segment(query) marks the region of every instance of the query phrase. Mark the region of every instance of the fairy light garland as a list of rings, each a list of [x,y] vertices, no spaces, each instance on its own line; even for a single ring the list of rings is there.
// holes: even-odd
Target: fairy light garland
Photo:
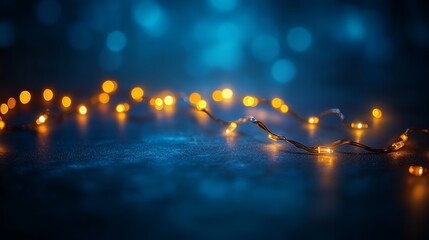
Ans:
[[[252,116],[247,116],[231,121],[226,121],[219,118],[212,114],[208,109],[208,100],[204,99],[199,93],[193,92],[188,96],[183,94],[182,98],[193,110],[205,113],[209,118],[220,125],[225,127],[225,134],[230,135],[237,129],[239,125],[249,122],[257,126],[265,132],[270,140],[275,141],[282,141],[292,145],[297,148],[312,154],[332,154],[336,148],[347,145],[351,146],[375,153],[387,153],[397,151],[404,147],[410,136],[414,133],[429,135],[429,129],[413,128],[408,128],[392,143],[384,148],[376,148],[354,141],[341,139],[325,145],[319,146],[308,146],[279,134],[272,132],[264,122],[258,120]],[[22,129],[30,129],[34,130],[37,126],[45,124],[49,120],[61,119],[74,113],[81,115],[86,115],[89,111],[89,105],[98,103],[102,104],[106,104],[110,102],[112,96],[118,88],[117,82],[113,80],[105,80],[101,86],[102,92],[95,97],[96,100],[89,103],[82,103],[78,104],[74,111],[69,111],[72,107],[73,101],[70,96],[64,95],[60,97],[61,109],[61,113],[54,115],[48,109],[37,117],[33,124],[14,126],[10,126],[6,124],[5,120],[0,117],[0,131]],[[255,107],[260,104],[270,106],[277,111],[283,114],[288,114],[300,121],[312,125],[317,125],[324,118],[331,115],[336,115],[340,120],[343,125],[351,129],[365,129],[369,127],[368,123],[358,122],[347,122],[341,110],[336,108],[326,110],[317,115],[306,118],[298,114],[289,107],[282,99],[277,97],[270,100],[247,95],[242,98],[242,102],[245,107]],[[145,102],[157,110],[161,110],[165,107],[169,107],[176,104],[176,96],[170,95],[147,98],[142,87],[135,87],[130,90],[130,96],[132,100],[118,103],[115,108],[115,112],[122,113],[128,112],[133,104]],[[215,102],[232,101],[234,93],[230,88],[213,90],[212,98]],[[4,117],[11,110],[15,108],[17,101],[11,96],[6,103],[0,104],[0,112]],[[24,90],[19,95],[19,102],[24,105],[29,103],[33,97],[28,90]],[[409,173],[413,175],[422,175],[427,172],[427,169],[420,166],[410,166]],[[53,90],[46,88],[42,94],[44,101],[48,102],[52,101],[55,95]],[[371,113],[376,120],[382,118],[382,111],[378,108],[374,108]]]

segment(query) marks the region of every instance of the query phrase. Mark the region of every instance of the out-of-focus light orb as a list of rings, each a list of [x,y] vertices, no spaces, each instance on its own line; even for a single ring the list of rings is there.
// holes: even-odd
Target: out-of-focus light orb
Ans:
[[[283,103],[280,107],[280,111],[283,113],[287,113],[289,110],[289,109],[288,105],[284,104]]]
[[[165,14],[161,8],[156,2],[152,1],[143,1],[134,7],[133,12],[133,18],[139,25],[145,29],[148,34],[155,37],[158,37],[164,34],[166,30],[166,18]]]
[[[125,34],[120,31],[113,31],[107,36],[106,41],[106,45],[108,49],[114,52],[118,52],[122,50],[127,44],[127,39],[125,35]]]
[[[205,100],[202,100],[198,101],[197,105],[197,109],[200,110],[202,110],[206,108],[207,106],[207,102]]]
[[[238,4],[238,0],[209,0],[209,1],[213,8],[219,11],[223,12],[227,12],[233,10],[237,5]]]
[[[61,7],[56,1],[52,0],[43,0],[39,2],[39,3],[36,7],[35,12],[36,10],[36,16],[40,23],[44,24],[45,25],[52,25],[56,23],[59,19],[61,15]]]
[[[251,51],[254,57],[258,60],[265,62],[274,60],[278,55],[280,50],[280,45],[278,40],[274,37],[270,35],[260,35],[252,41],[251,47]]]
[[[9,47],[12,45],[15,39],[15,30],[14,26],[11,22],[7,21],[0,21],[0,48],[5,47],[3,48]]]
[[[225,42],[223,41],[213,45],[204,49],[202,56],[202,60],[206,67],[210,69],[233,70],[237,68],[241,65],[242,61],[242,48],[239,44],[232,42]]]
[[[160,98],[156,98],[154,104],[155,102],[155,106],[163,106],[163,100]]]
[[[83,105],[81,105],[78,107],[78,111],[80,115],[86,115],[88,111],[87,107]]]
[[[136,101],[141,101],[144,99],[142,99],[144,95],[144,90],[140,87],[135,87],[131,90],[131,94],[130,92],[132,98]]]
[[[6,127],[6,123],[2,120],[0,118],[0,130],[2,130]]]
[[[42,116],[39,116],[38,120],[37,118],[38,122],[36,123],[41,124],[42,124],[46,122],[47,118],[48,117],[44,115],[40,115]]]
[[[111,93],[115,91],[116,91],[117,87],[117,85],[116,81],[111,80],[107,80],[103,82],[102,86],[102,90],[106,93]]]
[[[276,108],[280,108],[283,102],[283,100],[279,98],[273,98],[271,102],[271,104],[274,108],[278,109]]]
[[[281,83],[285,83],[289,82],[295,77],[296,73],[296,68],[294,63],[289,60],[285,59],[280,59],[275,62],[272,66],[271,71],[272,76],[275,81]]]
[[[31,93],[28,91],[25,90],[21,92],[19,96],[20,102],[23,104],[28,104],[30,102],[31,98]]]
[[[359,122],[355,123],[351,123],[351,128],[358,129],[364,129],[368,128],[368,124],[363,123]]]
[[[69,27],[67,34],[67,40],[71,47],[77,50],[85,50],[90,48],[93,43],[94,38],[92,33],[87,25],[87,24],[78,22],[74,24]]]
[[[372,110],[372,114],[374,118],[379,119],[382,117],[382,113],[381,109],[377,108],[375,108]]]
[[[306,29],[302,27],[295,27],[291,29],[290,29],[287,34],[287,42],[289,47],[293,50],[298,52],[302,52],[306,50],[311,46],[312,42],[312,37],[309,31]]]
[[[416,176],[420,176],[418,177],[422,176],[428,172],[428,169],[423,167],[424,166],[414,165],[416,166],[412,165],[411,165],[408,170],[410,174]]]
[[[199,93],[195,92],[191,93],[188,99],[191,104],[196,104],[200,99],[201,101],[201,95]]]
[[[116,111],[119,113],[125,112],[125,105],[123,104],[118,104],[116,107]]]
[[[45,101],[51,101],[53,98],[54,94],[52,90],[50,89],[45,89],[43,92],[43,97]]]
[[[222,93],[223,92],[219,90],[215,90],[212,94],[212,97],[214,101],[219,102],[223,100]]]
[[[110,95],[106,93],[102,92],[104,93],[100,93],[98,97],[99,102],[103,104],[107,104],[110,100]]]
[[[9,108],[7,104],[3,103],[0,105],[0,113],[4,115],[8,113],[7,112],[9,111]]]
[[[116,71],[117,70],[121,67],[123,59],[122,54],[121,52],[114,52],[107,49],[103,49],[100,53],[98,58],[99,62],[99,66],[104,70],[110,72]]]
[[[231,89],[227,88],[226,88],[222,90],[221,95],[223,99],[228,100],[232,98],[233,96],[233,91]]]
[[[16,105],[16,99],[12,97],[10,97],[7,102],[7,104],[9,108],[9,109],[13,109]]]
[[[317,124],[319,122],[319,118],[317,117],[309,117],[308,119],[308,123],[313,124]]]
[[[65,108],[67,108],[71,106],[72,102],[71,98],[67,96],[64,96],[61,101],[62,106]]]
[[[251,96],[245,96],[242,101],[243,101],[243,105],[249,107],[253,107],[257,105],[257,99]]]
[[[352,15],[349,15],[345,21],[345,31],[346,35],[350,40],[357,41],[361,40],[365,38],[366,32],[365,27],[363,21],[360,17]]]
[[[165,105],[170,106],[174,104],[174,98],[171,96],[166,96],[164,99],[164,101]]]

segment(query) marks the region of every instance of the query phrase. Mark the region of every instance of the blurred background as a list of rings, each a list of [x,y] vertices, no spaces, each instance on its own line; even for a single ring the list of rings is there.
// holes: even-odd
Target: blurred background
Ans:
[[[426,82],[429,76],[428,63],[429,32],[428,9],[423,1],[407,1],[395,2],[383,0],[338,1],[334,0],[318,1],[194,0],[181,1],[153,0],[25,0],[0,0],[0,57],[1,101],[25,88],[36,89],[51,85],[60,91],[75,91],[93,93],[103,79],[114,78],[125,87],[139,84],[150,90],[171,89],[185,91],[212,89],[227,85],[243,92],[249,91],[263,95],[280,94],[287,90],[300,90],[305,95],[328,89],[338,91],[358,91],[362,94],[383,97],[411,97],[410,103],[424,101],[427,89]]]

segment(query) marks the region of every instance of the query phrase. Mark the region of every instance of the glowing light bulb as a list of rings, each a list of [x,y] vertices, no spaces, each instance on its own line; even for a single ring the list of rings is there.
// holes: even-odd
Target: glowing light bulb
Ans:
[[[135,101],[139,102],[143,100],[144,92],[144,90],[140,87],[134,87],[131,91],[131,96]]]
[[[390,146],[394,149],[392,150],[398,150],[404,146],[406,144],[402,141],[399,141],[394,143]]]
[[[155,106],[155,99],[153,98],[151,98],[149,102],[149,103],[151,106]]]
[[[42,124],[46,122],[48,116],[46,114],[44,115],[40,115],[36,121],[37,126],[38,125]]]
[[[226,134],[228,135],[232,133],[237,127],[238,126],[237,123],[233,122],[231,122],[227,129],[225,131]]]
[[[283,100],[279,98],[273,98],[271,102],[271,104],[273,107],[277,109],[278,108],[280,108],[283,103]]]
[[[318,149],[317,150],[319,154],[324,153],[333,153],[333,149],[332,149],[328,147],[320,146],[316,148]]]
[[[156,98],[154,104],[155,102],[155,106],[159,106],[157,107],[163,106],[163,100],[160,98]]]
[[[308,119],[308,123],[313,124],[317,124],[319,122],[319,118],[317,117],[309,117]]]
[[[7,112],[9,111],[9,108],[7,104],[4,103],[0,105],[0,113],[4,115],[8,113]]]
[[[195,104],[197,104],[200,99],[201,101],[201,95],[199,93],[195,92],[194,92],[190,94],[188,99],[190,103]]]
[[[19,97],[20,101],[22,104],[26,104],[30,102],[31,98],[31,93],[28,91],[25,90],[21,92]]]
[[[270,134],[268,134],[268,138],[274,141],[277,141],[278,139],[278,137],[274,135]]]
[[[118,104],[116,107],[116,111],[119,113],[121,113],[125,111],[125,107],[124,104]]]
[[[423,167],[424,166],[415,165],[411,165],[408,170],[410,174],[416,176],[420,176],[418,177],[422,176],[428,172],[428,169]]]
[[[7,106],[8,104],[9,109],[13,109],[16,105],[16,101],[15,98],[11,97],[10,97],[7,102]]]
[[[61,101],[63,107],[65,108],[69,108],[71,106],[72,102],[71,98],[67,96],[64,96]]]
[[[99,102],[103,104],[107,104],[110,100],[110,95],[106,93],[102,92],[104,93],[100,93],[98,97]]]
[[[368,128],[368,124],[363,123],[359,122],[357,123],[351,123],[351,128],[356,129],[364,129]]]
[[[50,89],[45,89],[43,92],[43,97],[45,101],[51,101],[53,98],[54,94],[52,90]]]
[[[250,107],[254,106],[255,102],[255,98],[251,96],[245,96],[242,101],[244,106]]]
[[[6,123],[2,120],[0,120],[0,130],[2,130],[6,127]]]
[[[207,102],[205,100],[202,100],[198,101],[197,105],[197,109],[200,110],[202,110],[206,108],[207,106]]]
[[[124,105],[124,109],[126,113],[127,112],[130,110],[130,105],[127,103],[122,104]]]
[[[214,101],[219,102],[223,100],[222,91],[218,90],[215,90],[212,95],[212,97]]]
[[[222,90],[221,95],[223,99],[228,100],[232,98],[233,96],[233,91],[231,89],[227,88],[226,88]]]
[[[382,116],[382,112],[379,108],[375,108],[372,110],[372,114],[374,118],[380,119]]]
[[[164,99],[164,101],[165,105],[170,106],[174,104],[174,98],[171,96],[166,96]]]
[[[400,138],[401,138],[402,141],[406,142],[408,140],[408,136],[405,134],[401,134]]]
[[[283,103],[280,107],[280,111],[283,113],[287,113],[289,110],[289,109],[288,105],[284,104]]]
[[[80,105],[78,108],[78,112],[82,115],[86,115],[88,111],[87,107],[83,105]]]
[[[117,85],[116,81],[111,80],[107,80],[103,82],[102,86],[102,90],[107,93],[111,93],[115,91],[117,89]]]

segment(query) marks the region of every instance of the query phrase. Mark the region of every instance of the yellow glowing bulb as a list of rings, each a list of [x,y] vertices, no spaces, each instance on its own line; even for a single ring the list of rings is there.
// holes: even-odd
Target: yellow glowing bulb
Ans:
[[[372,114],[374,118],[380,119],[382,116],[382,112],[379,108],[375,108],[372,110]]]
[[[398,150],[404,146],[406,144],[402,141],[399,141],[394,143],[390,146],[394,149],[392,150]]]
[[[119,113],[121,113],[125,111],[125,107],[124,104],[118,104],[116,107],[116,111]]]
[[[9,110],[9,108],[7,104],[4,103],[0,105],[0,110],[1,114],[6,115]]]
[[[144,90],[140,87],[134,87],[131,91],[131,97],[136,101],[142,101],[142,99],[144,95]]]
[[[102,92],[104,93],[100,93],[98,97],[99,102],[103,104],[107,104],[110,100],[110,98],[109,94]]]
[[[62,104],[64,108],[67,108],[71,106],[72,102],[71,98],[67,96],[64,96],[61,101]]]
[[[37,124],[39,125],[45,123],[47,119],[47,115],[43,115],[39,116],[39,117],[36,121]]]
[[[255,98],[254,98],[250,96],[245,96],[242,101],[244,106],[250,107],[254,105],[255,103]]]
[[[103,82],[102,86],[102,90],[107,93],[111,93],[115,91],[117,88],[117,83],[115,81],[111,80],[105,80],[107,81]]]
[[[16,105],[16,101],[15,98],[12,97],[8,99],[7,104],[9,108],[9,109],[13,109]]]
[[[156,98],[155,101],[155,105],[158,106],[158,107],[163,106],[163,100],[160,98]]]
[[[28,91],[25,90],[21,92],[19,97],[20,101],[22,104],[26,104],[30,102],[31,98],[31,93]]]
[[[271,105],[275,108],[280,108],[283,103],[283,100],[279,98],[273,98],[271,102]]]
[[[170,106],[174,104],[174,98],[171,96],[166,96],[164,99],[164,101],[165,105]]]
[[[317,124],[319,122],[319,118],[317,117],[310,117],[309,116],[308,123],[313,124]]]
[[[408,170],[410,174],[416,176],[420,176],[418,177],[422,176],[428,172],[428,169],[423,167],[424,166],[415,165],[417,166],[411,165]]]
[[[406,134],[402,134],[400,137],[403,142],[404,140],[404,142],[408,140],[408,136]]]
[[[233,96],[233,91],[231,89],[227,88],[226,88],[222,90],[221,95],[223,99],[227,100],[232,98]]]
[[[231,122],[227,129],[225,131],[227,135],[228,135],[234,131],[237,127],[238,126],[237,123],[233,122]]]
[[[288,105],[284,104],[283,103],[280,107],[280,111],[283,113],[287,113],[289,110],[289,109]]]
[[[80,105],[78,109],[79,113],[82,115],[86,115],[88,110],[87,111],[87,107],[83,105]]]
[[[2,130],[6,127],[6,123],[4,121],[0,120],[0,130]]]
[[[359,122],[357,123],[351,123],[351,128],[358,129],[364,129],[368,128],[368,124],[363,123]]]
[[[155,99],[153,98],[151,98],[149,102],[149,103],[151,106],[155,106]]]
[[[222,91],[218,90],[215,90],[212,95],[212,97],[214,101],[219,102],[223,100]]]
[[[124,109],[126,113],[127,112],[130,110],[130,105],[127,103],[122,104],[124,105]]]
[[[198,101],[201,100],[201,95],[199,93],[195,92],[194,92],[190,94],[188,99],[191,104],[197,104]]]
[[[200,110],[202,110],[206,108],[207,106],[207,102],[205,100],[202,100],[198,101],[197,105],[197,109]]]
[[[268,138],[274,141],[277,141],[278,139],[278,137],[271,134],[268,134]]]
[[[54,95],[53,91],[50,89],[45,89],[43,92],[43,97],[45,101],[51,101]]]
[[[328,147],[318,146],[320,147],[317,147],[318,154],[319,153],[333,153],[333,149],[332,149]]]

